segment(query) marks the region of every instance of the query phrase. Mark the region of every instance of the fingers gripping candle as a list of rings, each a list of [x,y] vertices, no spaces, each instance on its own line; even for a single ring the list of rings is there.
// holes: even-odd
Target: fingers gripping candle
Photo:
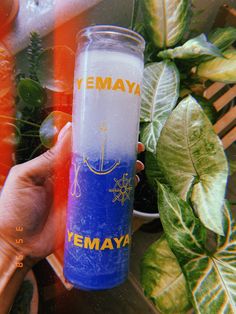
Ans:
[[[136,33],[127,29],[111,26],[94,26],[83,30],[78,36],[79,45],[75,75],[73,111],[73,149],[70,176],[70,183],[65,248],[64,274],[67,280],[80,289],[97,290],[115,287],[121,283],[127,278],[129,265],[129,256],[131,241],[131,222],[134,188],[134,181],[140,105],[140,92],[143,70],[143,58],[144,40]]]

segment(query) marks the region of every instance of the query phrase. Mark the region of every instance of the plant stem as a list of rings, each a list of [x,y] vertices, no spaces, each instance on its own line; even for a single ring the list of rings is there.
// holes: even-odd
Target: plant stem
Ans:
[[[133,7],[132,14],[131,25],[131,29],[133,30],[135,25],[138,14],[139,6],[139,0],[133,0]]]
[[[39,128],[40,128],[40,125],[39,125],[35,123],[24,120],[9,116],[5,115],[0,115],[0,118],[10,119],[15,121],[19,121],[26,124]]]
[[[39,144],[33,151],[29,157],[28,160],[32,159],[32,158],[37,151],[43,146],[43,144]]]
[[[28,147],[23,148],[17,149],[17,152],[27,151],[28,149]]]
[[[20,135],[23,137],[30,137],[39,138],[39,135],[35,134],[24,134],[24,133]]]

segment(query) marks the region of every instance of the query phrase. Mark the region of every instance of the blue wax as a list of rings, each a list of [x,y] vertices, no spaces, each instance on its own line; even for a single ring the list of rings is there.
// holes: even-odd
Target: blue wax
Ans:
[[[130,159],[126,161],[114,160],[97,161],[82,158],[74,153],[72,160],[67,218],[67,224],[65,245],[64,268],[64,274],[67,280],[79,288],[87,290],[98,290],[111,288],[116,286],[123,282],[127,277],[129,268],[129,261],[131,234],[131,222],[134,188],[134,173],[135,161]]]

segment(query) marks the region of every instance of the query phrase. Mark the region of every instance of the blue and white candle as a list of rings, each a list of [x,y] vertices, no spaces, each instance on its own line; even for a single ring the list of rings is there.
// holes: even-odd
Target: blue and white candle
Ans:
[[[129,266],[129,259],[131,240],[131,223],[134,187],[135,166],[138,135],[141,85],[143,69],[142,51],[138,53],[122,46],[122,38],[118,40],[119,45],[109,45],[103,30],[104,44],[89,45],[79,53],[75,71],[75,76],[73,110],[73,149],[70,176],[70,183],[65,248],[65,259],[64,272],[66,279],[80,289],[97,290],[111,288],[121,283],[127,278]],[[115,27],[106,27],[110,30],[114,28],[114,32],[123,32],[122,36],[134,36],[134,44],[143,46],[143,40],[133,32]],[[93,28],[92,34],[96,33],[98,26]]]

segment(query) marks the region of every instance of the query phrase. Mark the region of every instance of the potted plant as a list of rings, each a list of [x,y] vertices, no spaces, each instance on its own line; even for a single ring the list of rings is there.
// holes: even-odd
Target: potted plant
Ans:
[[[232,46],[236,38],[236,29],[231,27],[212,30],[207,36],[203,34],[193,37],[189,31],[190,1],[186,0],[164,1],[156,0],[144,1],[135,1],[133,27],[145,37],[146,41],[145,61],[140,128],[140,139],[146,145],[145,164],[147,181],[157,197],[156,211],[158,207],[164,231],[163,236],[150,246],[142,259],[141,270],[141,283],[147,297],[151,299],[158,310],[162,313],[186,313],[193,307],[196,313],[235,313],[236,309],[235,287],[236,269],[236,228],[229,204],[225,199],[225,195],[228,173],[228,165],[221,141],[214,131],[210,120],[214,115],[211,104],[205,99],[195,97],[196,86],[202,90],[207,86],[208,80],[229,83],[236,83],[236,51]],[[134,22],[139,2],[142,7],[143,23],[138,24]]]
[[[236,28],[217,29],[207,36],[201,34],[191,39],[191,33],[183,40],[188,24],[190,1],[186,0],[164,1],[157,0],[147,1],[142,0],[145,21],[140,25],[134,24],[134,28],[144,36],[147,42],[145,54],[146,67],[144,74],[140,129],[140,137],[146,148],[145,157],[146,177],[153,195],[156,194],[156,214],[158,208],[165,235],[149,248],[143,259],[141,280],[145,293],[162,313],[184,313],[194,305],[196,313],[220,313],[225,305],[225,313],[235,313],[235,276],[236,272],[235,245],[236,237],[234,224],[229,206],[224,198],[228,172],[228,165],[220,140],[214,132],[210,121],[204,112],[211,113],[211,105],[204,99],[200,101],[193,94],[197,87],[204,87],[208,80],[230,83],[236,82],[235,69],[235,52],[231,47],[236,38]],[[63,124],[69,117],[58,111],[50,112],[49,107],[44,113],[40,110],[50,97],[57,99],[57,90],[49,91],[53,77],[49,80],[41,75],[51,52],[42,50],[40,38],[33,33],[28,53],[29,63],[29,72],[18,74],[17,89],[17,114],[15,119],[19,158],[31,158],[39,153],[42,145],[50,147]]]

